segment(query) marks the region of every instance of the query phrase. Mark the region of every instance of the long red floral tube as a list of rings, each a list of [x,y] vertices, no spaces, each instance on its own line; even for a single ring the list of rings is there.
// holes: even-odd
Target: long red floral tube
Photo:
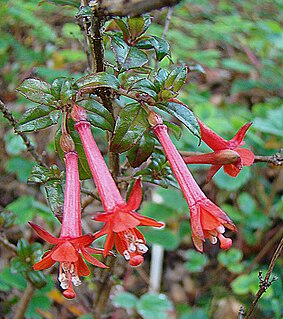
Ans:
[[[153,219],[142,216],[134,211],[140,206],[142,198],[141,180],[139,178],[136,180],[129,198],[128,203],[123,199],[94,139],[91,132],[90,123],[86,120],[86,111],[74,103],[71,115],[75,123],[75,128],[79,133],[93,178],[100,196],[105,213],[99,213],[95,220],[105,223],[103,228],[94,235],[97,238],[107,234],[104,250],[104,255],[106,255],[114,245],[119,253],[128,261],[131,266],[139,266],[144,260],[143,255],[148,249],[144,237],[136,227],[139,226],[145,226],[162,227],[164,223],[159,223]]]
[[[213,245],[219,240],[221,248],[228,249],[232,244],[232,240],[223,236],[226,228],[236,231],[236,227],[224,211],[207,198],[197,184],[178,151],[168,135],[167,128],[164,124],[160,116],[155,113],[151,112],[149,116],[149,122],[153,127],[153,131],[158,138],[163,148],[172,170],[179,184],[190,209],[190,219],[192,230],[192,237],[195,247],[201,252],[203,252],[203,243],[207,237]]]
[[[67,147],[68,151],[65,155],[66,175],[66,183],[64,195],[64,205],[62,225],[60,237],[56,238],[39,226],[33,223],[29,223],[32,227],[42,239],[55,246],[52,250],[46,252],[43,256],[42,260],[33,265],[34,270],[42,270],[50,267],[56,262],[60,263],[58,280],[62,289],[64,289],[63,295],[70,300],[76,296],[73,287],[81,284],[79,276],[87,276],[91,273],[81,255],[90,263],[98,267],[106,268],[106,266],[89,254],[102,254],[102,250],[89,247],[95,238],[92,234],[82,236],[81,217],[80,192],[78,165],[78,156],[76,152]]]

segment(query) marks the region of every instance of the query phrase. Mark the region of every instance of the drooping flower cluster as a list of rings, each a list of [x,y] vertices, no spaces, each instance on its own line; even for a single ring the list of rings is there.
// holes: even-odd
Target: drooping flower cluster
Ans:
[[[80,276],[88,276],[90,272],[84,259],[97,267],[106,268],[104,264],[92,256],[92,254],[101,254],[105,257],[110,254],[113,247],[128,261],[131,266],[139,266],[144,260],[144,255],[148,250],[144,236],[136,227],[141,226],[162,227],[164,224],[153,219],[143,216],[136,212],[142,202],[142,185],[140,177],[136,179],[133,186],[127,202],[123,198],[111,174],[93,137],[85,109],[73,103],[71,116],[75,123],[74,126],[80,137],[89,166],[103,206],[104,212],[96,213],[94,220],[103,223],[102,229],[93,234],[82,235],[80,195],[80,186],[78,166],[78,158],[73,140],[67,132],[67,115],[63,113],[62,136],[60,142],[61,147],[65,154],[66,176],[66,182],[64,196],[64,208],[61,232],[58,239],[39,226],[30,222],[31,226],[41,238],[55,247],[44,254],[42,260],[33,266],[36,271],[51,267],[55,262],[59,262],[59,279],[65,298],[75,298],[75,293],[72,287],[80,285]],[[220,247],[227,250],[232,244],[232,240],[224,236],[225,228],[235,232],[236,227],[224,211],[207,198],[198,185],[187,167],[185,163],[203,163],[212,164],[208,177],[208,181],[223,165],[225,172],[236,177],[243,165],[251,165],[254,158],[253,153],[247,149],[239,148],[243,143],[243,139],[251,123],[247,124],[240,129],[233,139],[226,141],[199,121],[203,141],[213,149],[212,153],[182,158],[171,140],[160,116],[150,111],[148,119],[154,133],[160,142],[174,174],[179,184],[190,209],[190,218],[193,243],[198,251],[203,252],[203,243],[207,238],[213,244],[220,242]],[[93,241],[106,235],[104,249],[98,249],[90,247]]]

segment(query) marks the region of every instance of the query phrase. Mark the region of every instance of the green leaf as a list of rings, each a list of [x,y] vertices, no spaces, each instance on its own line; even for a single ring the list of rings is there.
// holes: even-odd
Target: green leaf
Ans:
[[[157,74],[154,78],[154,83],[156,87],[157,89],[158,87],[158,91],[163,90],[165,86],[165,82],[168,76],[168,72],[167,71],[163,69],[159,69]]]
[[[145,132],[140,139],[136,145],[130,149],[127,153],[127,158],[129,162],[132,167],[136,167],[140,166],[143,162],[147,160],[152,153],[154,148],[155,142],[155,140],[150,133]]]
[[[120,307],[128,309],[135,308],[138,298],[134,295],[128,292],[122,292],[115,296],[114,295],[113,302],[116,307]]]
[[[185,66],[180,66],[182,67],[177,67],[171,71],[167,78],[165,82],[165,87],[168,88],[172,88],[174,92],[178,92],[184,83],[185,83],[187,75],[187,67]]]
[[[69,101],[73,94],[75,94],[75,91],[72,86],[72,78],[60,77],[54,80],[51,86],[51,91],[52,95],[57,99],[55,100],[60,100],[64,106],[68,101]]]
[[[60,111],[54,110],[54,108],[46,105],[39,105],[39,106],[29,109],[25,112],[19,122],[17,123],[16,128],[18,131],[25,132],[29,132],[36,131],[47,128],[48,127],[57,124],[60,116]]]
[[[188,108],[182,104],[181,104],[174,102],[163,102],[161,103],[157,103],[156,106],[157,107],[162,110],[172,115],[178,119],[180,121],[196,136],[200,138],[199,126],[197,121],[192,111]]]
[[[165,205],[165,203],[163,204],[152,202],[146,201],[142,206],[140,210],[140,213],[143,215],[153,218],[157,220],[167,221],[169,219],[174,216],[175,210]]]
[[[90,74],[81,78],[78,79],[75,83],[75,85],[79,88],[77,89],[92,88],[90,89],[102,87],[108,87],[118,91],[119,86],[119,83],[117,79],[114,75],[104,72],[99,72],[101,73]]]
[[[16,173],[19,181],[26,183],[31,171],[34,164],[32,161],[31,163],[31,161],[19,156],[9,159],[6,163],[6,169],[7,171],[12,173]]]
[[[154,84],[149,80],[147,79],[139,79],[141,80],[137,81],[131,86],[130,91],[134,90],[135,91],[147,94],[155,100],[157,101],[158,99],[158,95],[157,93],[158,91]]]
[[[119,18],[115,19],[114,20],[117,25],[121,30],[123,34],[124,38],[128,39],[129,37],[129,31],[125,22],[121,19],[117,19]]]
[[[71,136],[75,144],[75,149],[78,154],[79,158],[79,169],[80,179],[83,179],[82,180],[91,178],[91,174],[84,150],[83,146],[78,133],[75,129],[74,126],[74,121],[71,119],[69,119],[68,122],[69,133]],[[60,158],[63,163],[64,160],[64,153],[61,148],[60,145],[60,138],[62,134],[61,129],[58,129],[56,133],[55,142],[56,149]]]
[[[149,127],[147,119],[147,114],[138,103],[134,103],[126,105],[120,112],[115,126],[112,142],[111,140],[111,151],[121,153],[126,151],[138,143],[142,136]]]
[[[232,59],[221,59],[221,63],[224,68],[231,69],[235,71],[237,71],[243,73],[249,73],[254,69],[252,66],[242,62],[238,60]]]
[[[78,105],[82,107],[88,111],[87,114],[89,122],[95,127],[98,127],[105,130],[112,131],[113,131],[114,127],[114,120],[111,113],[100,103],[93,99],[88,99],[90,100],[86,100],[79,102],[78,101]]]
[[[78,8],[80,5],[80,1],[78,0],[43,0],[40,2],[46,2],[53,3],[57,5],[68,5]]]
[[[163,121],[166,126],[168,127],[169,131],[173,133],[174,136],[178,141],[181,137],[182,133],[182,129],[177,125],[173,123],[167,121]]]
[[[157,60],[160,61],[166,56],[168,55],[169,57],[170,53],[170,47],[167,41],[163,39],[156,36],[151,36],[149,37],[144,37],[138,42],[137,47],[139,47],[143,49],[149,49],[153,48],[155,51]]]
[[[15,213],[16,217],[16,223],[17,225],[21,225],[26,224],[30,219],[31,221],[33,217],[36,213],[36,211],[33,206],[34,198],[34,197],[26,195],[18,198],[14,201],[6,206],[6,209],[11,211]]]
[[[174,250],[178,247],[179,243],[179,241],[178,237],[174,233],[167,229],[143,229],[143,233],[145,237],[147,242],[161,245],[164,249],[169,250]]]
[[[208,261],[208,260],[207,256],[196,251],[192,249],[189,249],[186,254],[187,260],[188,260],[185,264],[185,266],[189,272],[198,272],[202,271],[205,266],[207,265]]]
[[[169,313],[169,311],[173,309],[173,306],[171,301],[165,295],[161,294],[157,295],[158,294],[152,294],[148,293],[146,294],[145,294],[138,300],[137,305],[137,310],[140,315],[145,319],[168,319],[170,318]]]
[[[146,54],[142,51],[135,47],[131,47],[126,44],[122,39],[117,36],[113,36],[112,39],[112,49],[114,53],[116,61],[120,70],[120,72],[131,69],[140,67],[144,65],[148,62],[148,58]]]
[[[144,18],[142,17],[132,17],[130,18],[129,18],[127,22],[128,22],[129,31],[131,35],[131,39],[133,40],[135,39],[143,33],[144,27]]]
[[[56,105],[56,100],[52,94],[51,93],[51,88],[50,84],[41,80],[35,79],[27,79],[23,81],[23,82],[17,89],[23,96],[32,101],[40,104],[44,104],[49,106],[53,106]]]

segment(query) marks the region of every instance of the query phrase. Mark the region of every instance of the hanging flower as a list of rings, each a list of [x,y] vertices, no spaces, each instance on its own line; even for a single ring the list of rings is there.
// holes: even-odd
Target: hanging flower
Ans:
[[[139,266],[144,260],[143,256],[148,250],[145,239],[141,233],[136,227],[139,226],[145,226],[162,227],[164,223],[159,223],[153,219],[145,217],[135,212],[140,205],[142,198],[141,180],[138,178],[135,182],[128,203],[123,199],[94,139],[90,128],[90,124],[86,119],[86,112],[74,103],[71,115],[75,122],[75,128],[78,132],[83,145],[87,160],[105,212],[99,213],[95,220],[105,223],[102,229],[95,234],[96,238],[107,235],[103,254],[107,254],[114,244],[118,252],[124,256],[131,266]]]
[[[244,144],[243,140],[246,133],[252,123],[248,123],[243,126],[232,139],[228,141],[224,139],[209,128],[202,122],[198,119],[197,119],[200,126],[201,138],[214,152],[211,153],[198,155],[185,157],[184,160],[186,164],[212,164],[207,176],[207,182],[209,182],[218,170],[223,166],[224,168],[224,172],[233,177],[237,176],[241,170],[243,166],[250,166],[254,161],[254,154],[248,149],[238,147]]]
[[[56,262],[60,262],[59,273],[60,286],[64,289],[63,295],[70,299],[76,296],[72,285],[79,286],[81,283],[79,276],[88,276],[90,272],[81,255],[89,262],[98,267],[106,268],[106,266],[89,254],[102,254],[103,250],[92,248],[88,246],[94,241],[95,237],[91,234],[82,236],[81,217],[80,194],[80,190],[78,166],[78,154],[73,150],[74,146],[69,137],[63,134],[61,140],[61,146],[63,150],[68,152],[64,156],[66,167],[66,183],[64,197],[64,205],[62,225],[60,237],[56,238],[39,226],[30,222],[30,224],[40,237],[49,243],[56,246],[51,250],[46,252],[43,256],[42,260],[37,263],[32,267],[36,270],[42,270],[50,267]]]
[[[224,211],[223,211],[206,197],[194,179],[176,148],[170,138],[168,134],[166,125],[164,125],[162,119],[157,114],[152,112],[149,116],[149,122],[153,127],[153,131],[158,138],[163,148],[172,170],[179,184],[190,209],[190,218],[192,230],[192,237],[195,247],[201,252],[203,252],[203,243],[207,237],[213,245],[219,240],[220,242],[220,248],[227,249],[232,245],[232,240],[223,236],[225,231],[225,227],[233,231],[236,231],[236,227]]]

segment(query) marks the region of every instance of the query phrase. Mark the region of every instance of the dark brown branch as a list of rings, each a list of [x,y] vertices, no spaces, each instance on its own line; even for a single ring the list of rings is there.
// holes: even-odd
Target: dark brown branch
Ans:
[[[0,243],[9,250],[12,251],[14,252],[12,253],[17,253],[17,248],[14,244],[10,243],[6,237],[4,236],[6,235],[2,236],[4,237],[0,236]]]
[[[282,237],[280,242],[273,255],[271,260],[266,274],[264,278],[262,276],[262,272],[259,273],[260,284],[259,285],[259,289],[256,295],[255,299],[252,304],[244,319],[246,319],[250,318],[258,302],[261,297],[275,280],[277,280],[276,276],[273,279],[269,280],[272,272],[274,268],[276,261],[279,257],[282,251],[283,247],[283,237]]]
[[[158,10],[164,7],[170,7],[177,4],[182,0],[130,0],[126,1],[122,0],[100,0],[100,8],[106,15],[111,16],[138,16],[145,13],[149,12],[153,10]]]
[[[44,162],[41,155],[37,153],[37,152],[29,139],[26,134],[17,130],[16,127],[17,122],[14,118],[12,114],[8,109],[4,103],[0,100],[0,109],[3,114],[4,118],[6,118],[14,129],[15,133],[19,135],[21,137],[25,144],[27,148],[27,151],[30,153],[37,163],[46,168],[48,168],[47,164]]]

